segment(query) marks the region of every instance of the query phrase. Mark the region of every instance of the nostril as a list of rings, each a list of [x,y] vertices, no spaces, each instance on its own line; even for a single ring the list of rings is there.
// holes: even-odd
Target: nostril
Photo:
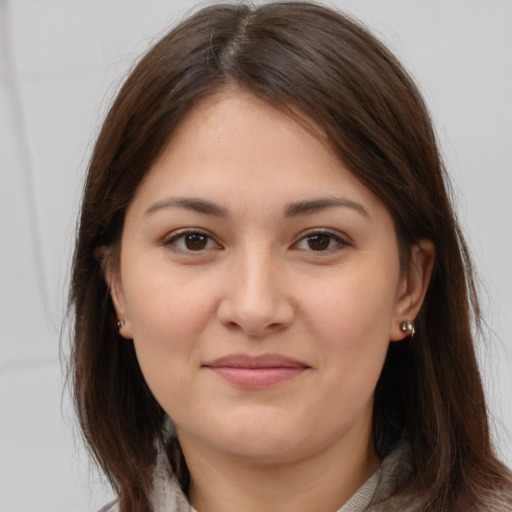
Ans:
[[[232,321],[227,321],[229,322],[223,322],[226,328],[233,330],[236,329],[240,329],[241,327],[236,322]]]

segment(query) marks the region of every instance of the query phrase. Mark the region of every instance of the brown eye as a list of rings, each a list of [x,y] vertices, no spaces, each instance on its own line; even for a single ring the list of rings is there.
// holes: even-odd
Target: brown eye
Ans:
[[[214,240],[212,237],[205,233],[197,231],[182,231],[163,243],[165,246],[179,250],[183,252],[199,252],[217,248],[218,250],[220,247]]]
[[[332,236],[325,234],[316,234],[307,237],[307,244],[309,248],[314,251],[323,251],[329,249],[332,241],[333,241]]]
[[[199,233],[191,233],[184,235],[184,244],[187,249],[193,251],[198,251],[202,250],[206,248],[208,244],[209,237],[203,234]]]
[[[338,235],[327,231],[319,231],[315,232],[311,232],[302,237],[294,246],[294,248],[304,251],[319,252],[333,251],[342,249],[350,244]]]

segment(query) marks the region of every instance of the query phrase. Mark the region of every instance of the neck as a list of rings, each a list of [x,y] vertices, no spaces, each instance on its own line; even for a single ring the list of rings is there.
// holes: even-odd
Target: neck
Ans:
[[[289,512],[299,510],[306,512],[333,512],[342,507],[379,466],[379,461],[375,454],[368,435],[359,433],[345,441],[329,447],[299,461],[284,462],[279,464],[248,461],[241,457],[216,453],[205,449],[197,450],[187,438],[181,440],[191,477],[191,483],[188,497],[191,504],[200,512],[249,512],[265,510],[267,512]]]

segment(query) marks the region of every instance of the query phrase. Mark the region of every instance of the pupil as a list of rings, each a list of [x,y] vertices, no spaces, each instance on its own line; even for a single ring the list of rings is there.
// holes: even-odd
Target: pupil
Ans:
[[[205,248],[207,243],[207,236],[198,233],[194,233],[186,236],[185,240],[185,244],[188,250],[201,250]]]
[[[312,236],[308,237],[308,244],[311,250],[319,251],[328,249],[330,241],[330,236],[322,234],[312,235]]]

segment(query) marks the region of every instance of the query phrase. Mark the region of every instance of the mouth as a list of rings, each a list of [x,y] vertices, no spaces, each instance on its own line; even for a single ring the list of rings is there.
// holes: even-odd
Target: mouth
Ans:
[[[256,356],[252,356],[245,354],[232,354],[204,364],[203,367],[209,370],[227,382],[241,388],[254,389],[262,389],[275,386],[298,377],[311,367],[297,360],[276,354],[267,354]]]

